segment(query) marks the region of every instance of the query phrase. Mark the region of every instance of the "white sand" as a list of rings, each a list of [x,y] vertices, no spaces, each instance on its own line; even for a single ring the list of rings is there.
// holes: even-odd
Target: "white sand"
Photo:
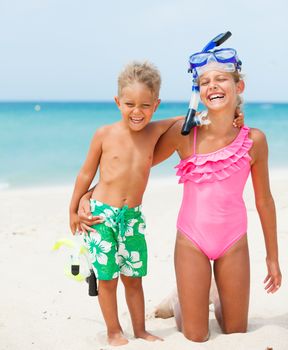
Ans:
[[[68,206],[72,187],[7,190],[0,192],[1,234],[0,259],[1,282],[0,293],[0,350],[34,349],[41,350],[112,349],[105,341],[105,327],[96,297],[88,297],[87,283],[78,283],[65,277],[63,271],[64,263],[68,261],[69,250],[64,248],[57,252],[52,252],[51,248],[58,238],[70,235],[68,227]],[[263,350],[270,345],[275,350],[288,350],[288,302],[287,298],[288,242],[288,173],[284,171],[273,171],[271,178],[272,189],[278,212],[278,234],[283,283],[279,292],[273,295],[267,295],[263,287],[263,280],[266,276],[265,255],[263,236],[255,208],[251,183],[247,187],[245,194],[249,218],[249,237],[251,261],[251,294],[249,330],[247,334],[222,335],[212,312],[210,314],[211,339],[202,345],[187,341],[181,333],[177,332],[173,318],[168,320],[156,319],[151,316],[155,307],[171,290],[175,283],[173,264],[173,254],[176,216],[181,197],[181,187],[176,184],[176,179],[151,181],[144,199],[144,211],[148,222],[147,237],[149,248],[149,274],[144,280],[147,316],[147,329],[164,338],[164,342],[149,343],[133,339],[130,321],[123,295],[123,287],[119,284],[119,314],[124,329],[131,341],[120,349],[164,349],[168,350],[203,349]]]

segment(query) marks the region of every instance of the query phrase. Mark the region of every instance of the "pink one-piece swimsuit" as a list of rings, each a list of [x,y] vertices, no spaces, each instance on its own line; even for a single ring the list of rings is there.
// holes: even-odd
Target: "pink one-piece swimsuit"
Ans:
[[[227,146],[211,153],[205,154],[195,154],[196,144],[197,128],[194,128],[194,144],[193,155],[181,161],[175,168],[179,168],[176,174],[180,176],[179,183],[184,183],[183,197],[181,207],[178,215],[177,228],[182,233],[210,259],[215,260],[222,256],[233,244],[246,234],[247,230],[247,217],[246,208],[242,197],[244,188],[250,171],[250,162],[251,158],[248,152],[252,145],[252,140],[248,138],[249,129],[247,126],[243,126],[234,141]]]

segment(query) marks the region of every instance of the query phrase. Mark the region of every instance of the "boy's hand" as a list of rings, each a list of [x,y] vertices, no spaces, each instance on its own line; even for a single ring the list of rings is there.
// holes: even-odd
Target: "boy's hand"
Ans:
[[[244,124],[244,116],[243,111],[242,113],[239,107],[237,107],[235,111],[235,118],[233,122],[233,126],[236,127],[241,128]]]
[[[78,214],[78,216],[80,224],[81,232],[87,234],[89,230],[89,232],[94,232],[97,231],[90,226],[102,223],[104,220],[102,216],[92,216],[90,208],[90,200],[84,197],[82,197],[79,203]]]

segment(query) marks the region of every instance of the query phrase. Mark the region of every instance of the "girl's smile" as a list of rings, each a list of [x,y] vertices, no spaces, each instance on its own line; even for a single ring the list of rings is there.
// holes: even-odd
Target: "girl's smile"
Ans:
[[[242,92],[244,88],[244,84],[242,80],[236,83],[234,79],[232,74],[228,72],[223,72],[215,70],[205,72],[199,79],[200,93],[200,97],[204,105],[209,109],[225,109],[229,107],[235,110],[237,95]]]

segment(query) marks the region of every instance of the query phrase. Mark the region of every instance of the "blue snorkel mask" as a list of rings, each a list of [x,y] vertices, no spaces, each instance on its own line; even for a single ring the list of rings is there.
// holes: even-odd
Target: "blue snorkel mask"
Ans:
[[[200,121],[197,117],[196,114],[199,102],[199,90],[198,79],[200,75],[211,68],[214,69],[220,69],[228,72],[241,71],[242,62],[238,58],[236,50],[229,48],[214,50],[213,49],[224,42],[232,35],[230,31],[225,32],[227,33],[221,33],[213,39],[204,47],[202,51],[191,55],[189,58],[189,67],[188,72],[193,73],[192,93],[187,114],[181,132],[182,135],[188,135],[193,127],[200,125]]]

